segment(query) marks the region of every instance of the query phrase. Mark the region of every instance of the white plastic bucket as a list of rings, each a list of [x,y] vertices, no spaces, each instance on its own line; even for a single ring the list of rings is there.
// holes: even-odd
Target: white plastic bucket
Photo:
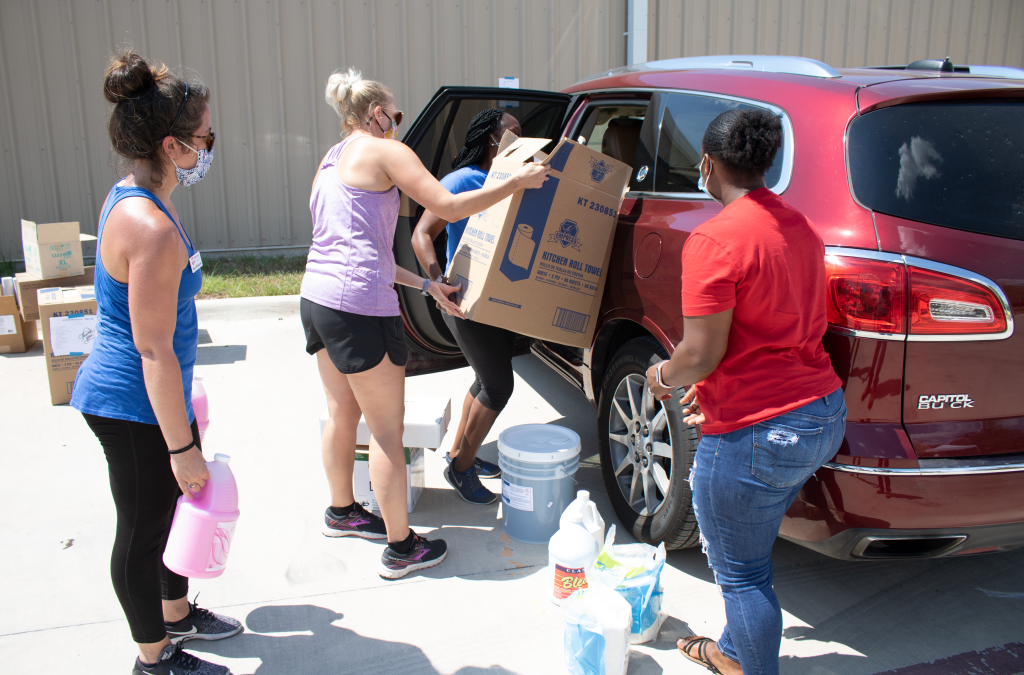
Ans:
[[[575,496],[576,486],[574,476],[578,468],[581,445],[579,436],[570,429],[554,425],[531,424],[512,427],[502,432],[498,438],[499,464],[502,471],[503,530],[512,538],[527,543],[547,543],[559,527],[559,517]]]

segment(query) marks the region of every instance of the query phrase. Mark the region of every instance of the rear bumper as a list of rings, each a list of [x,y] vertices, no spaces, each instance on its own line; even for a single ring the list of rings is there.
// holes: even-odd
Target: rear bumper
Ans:
[[[855,560],[890,558],[922,558],[1006,550],[1024,546],[1024,472],[1019,456],[993,460],[923,460],[913,469],[881,468],[827,464],[806,483],[788,512],[780,530],[780,536],[832,557]]]
[[[1008,551],[1024,546],[1024,522],[968,528],[951,528],[928,530],[848,529],[826,540],[814,542],[800,541],[784,535],[783,538],[833,558],[848,560],[883,560],[931,558]]]

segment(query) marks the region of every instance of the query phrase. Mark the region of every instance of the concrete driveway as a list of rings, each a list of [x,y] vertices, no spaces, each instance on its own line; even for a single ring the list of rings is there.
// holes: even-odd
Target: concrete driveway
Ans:
[[[244,620],[246,633],[220,643],[190,644],[192,650],[241,674],[273,675],[367,673],[547,674],[563,672],[560,610],[546,599],[546,546],[516,543],[502,533],[499,506],[478,507],[463,503],[442,479],[443,451],[427,454],[427,488],[410,519],[419,533],[444,536],[452,549],[445,564],[396,582],[385,582],[374,572],[381,544],[325,538],[318,531],[328,495],[319,456],[317,419],[325,404],[312,357],[306,356],[296,297],[275,299],[201,301],[199,317],[209,342],[200,347],[200,367],[211,402],[211,423],[205,450],[230,454],[240,490],[242,515],[227,571],[221,578],[192,583],[202,605]],[[115,519],[101,449],[79,414],[66,406],[50,407],[41,345],[25,355],[0,356],[0,419],[4,504],[0,514],[0,670],[6,673],[128,673],[135,651],[107,575]],[[1024,552],[936,561],[860,563],[833,561],[780,540],[775,547],[776,588],[784,609],[783,673],[865,675],[886,671],[935,674],[1024,673]],[[718,636],[725,619],[721,600],[700,550],[670,552],[664,579],[668,617],[659,640],[633,649],[629,674],[707,673],[675,652],[675,638],[691,633]],[[580,394],[531,355],[516,358],[516,393],[495,429],[531,422],[562,424],[581,434],[585,458],[577,480],[592,493],[607,522],[615,521],[596,463],[596,415]],[[452,397],[454,416],[473,377],[468,369],[407,379],[407,392]],[[481,453],[496,462],[495,431]]]

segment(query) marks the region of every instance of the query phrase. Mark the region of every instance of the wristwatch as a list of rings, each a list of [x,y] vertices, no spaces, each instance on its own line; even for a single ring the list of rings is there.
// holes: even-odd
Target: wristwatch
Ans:
[[[424,296],[429,296],[428,290],[427,290],[431,281],[430,279],[424,279],[421,289],[421,294]]]

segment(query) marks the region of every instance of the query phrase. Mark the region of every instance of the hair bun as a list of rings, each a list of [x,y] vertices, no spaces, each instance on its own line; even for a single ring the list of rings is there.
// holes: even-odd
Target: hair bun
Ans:
[[[153,87],[156,83],[156,76],[147,61],[137,53],[131,50],[126,50],[116,55],[109,65],[104,83],[104,95],[109,102],[115,103],[138,96]]]
[[[346,72],[335,72],[329,77],[325,92],[325,98],[327,103],[340,115],[343,104],[349,97],[355,85],[362,81],[361,72],[350,67]]]

